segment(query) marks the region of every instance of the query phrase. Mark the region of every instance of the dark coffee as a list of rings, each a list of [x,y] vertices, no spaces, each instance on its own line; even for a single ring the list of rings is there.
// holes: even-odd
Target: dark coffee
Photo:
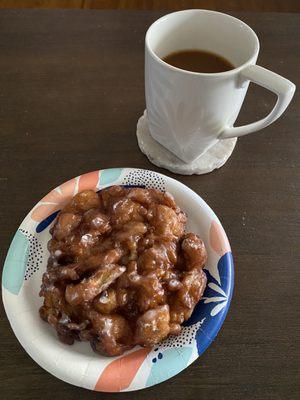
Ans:
[[[172,53],[164,58],[163,57],[163,61],[175,67],[185,70],[202,73],[214,73],[223,72],[231,70],[235,68],[232,63],[223,57],[217,54],[211,52],[199,50],[185,50]]]

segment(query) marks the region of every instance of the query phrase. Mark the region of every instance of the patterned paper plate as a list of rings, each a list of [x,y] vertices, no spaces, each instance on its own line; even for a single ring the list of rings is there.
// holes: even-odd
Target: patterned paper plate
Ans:
[[[127,168],[116,168],[96,171],[82,175],[67,182],[54,189],[39,202],[26,217],[15,234],[7,255],[3,271],[2,284],[3,301],[8,318],[16,336],[29,355],[42,367],[55,376],[69,383],[93,390],[110,392],[129,391],[145,388],[162,382],[174,376],[187,367],[205,351],[217,334],[227,314],[233,290],[234,272],[232,256],[228,240],[220,222],[214,213],[201,197],[180,182],[163,175],[151,171]],[[196,233],[203,239],[208,250],[208,261],[205,271],[208,278],[208,284],[202,300],[197,304],[193,314],[186,324],[179,336],[169,338],[151,350],[137,347],[123,355],[115,358],[102,357],[94,353],[87,342],[77,342],[72,346],[62,344],[57,338],[54,329],[40,319],[38,310],[42,302],[39,293],[42,275],[46,268],[48,255],[47,244],[50,237],[49,230],[59,210],[79,191],[86,189],[98,190],[113,184],[151,187],[172,193],[181,209],[187,213],[188,221],[187,229]]]

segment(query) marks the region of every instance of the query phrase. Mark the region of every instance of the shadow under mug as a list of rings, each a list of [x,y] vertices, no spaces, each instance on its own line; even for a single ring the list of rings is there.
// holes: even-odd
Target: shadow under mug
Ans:
[[[186,163],[192,162],[220,140],[242,136],[260,130],[273,122],[284,112],[291,100],[295,91],[295,85],[279,75],[255,64],[259,53],[259,41],[254,31],[243,22],[227,14],[205,10],[185,10],[166,15],[154,22],[147,31],[145,42],[145,80],[146,102],[150,133],[154,139]],[[182,50],[194,50],[197,49],[209,51],[227,58],[236,68],[220,73],[200,73],[183,70],[165,63],[162,59],[169,54]],[[269,89],[277,95],[277,101],[271,112],[263,119],[243,126],[235,127],[233,125],[237,118],[246,94],[250,81]]]

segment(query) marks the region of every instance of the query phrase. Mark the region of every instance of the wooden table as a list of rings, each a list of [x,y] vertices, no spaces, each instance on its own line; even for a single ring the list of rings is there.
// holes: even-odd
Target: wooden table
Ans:
[[[176,176],[166,171],[161,172],[179,179],[201,195],[215,211],[223,223],[231,242],[236,265],[235,292],[228,316],[218,337],[201,358],[179,375],[164,383],[140,392],[115,395],[92,392],[71,386],[51,376],[31,360],[17,341],[1,307],[0,396],[2,400],[23,399],[106,399],[193,400],[200,399],[261,400],[296,399],[300,395],[299,378],[299,315],[297,311],[299,287],[299,193],[300,99],[297,92],[292,103],[282,119],[260,133],[241,138],[231,158],[221,170],[204,176]],[[13,235],[25,214],[50,189],[72,177],[95,169],[122,166],[140,167],[160,171],[148,161],[138,148],[135,135],[136,120],[145,108],[143,72],[144,35],[147,28],[162,13],[125,11],[2,11],[0,15],[0,177],[1,189],[0,224],[1,265]],[[259,64],[275,71],[297,83],[300,56],[299,52],[300,14],[241,13],[236,15],[254,28],[261,40]],[[255,86],[249,93],[238,123],[251,122],[267,113],[274,103],[273,95]]]

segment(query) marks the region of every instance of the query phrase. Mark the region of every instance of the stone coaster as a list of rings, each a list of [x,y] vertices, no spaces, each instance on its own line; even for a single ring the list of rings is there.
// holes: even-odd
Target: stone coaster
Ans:
[[[224,165],[230,156],[236,144],[237,138],[228,139],[220,141],[191,163],[186,163],[180,159],[160,144],[151,136],[148,125],[147,115],[145,110],[143,115],[139,119],[137,125],[137,133],[136,131],[139,146],[142,152],[148,157],[149,161],[156,165],[156,166],[164,168],[174,173],[185,175],[200,174],[208,173]]]

